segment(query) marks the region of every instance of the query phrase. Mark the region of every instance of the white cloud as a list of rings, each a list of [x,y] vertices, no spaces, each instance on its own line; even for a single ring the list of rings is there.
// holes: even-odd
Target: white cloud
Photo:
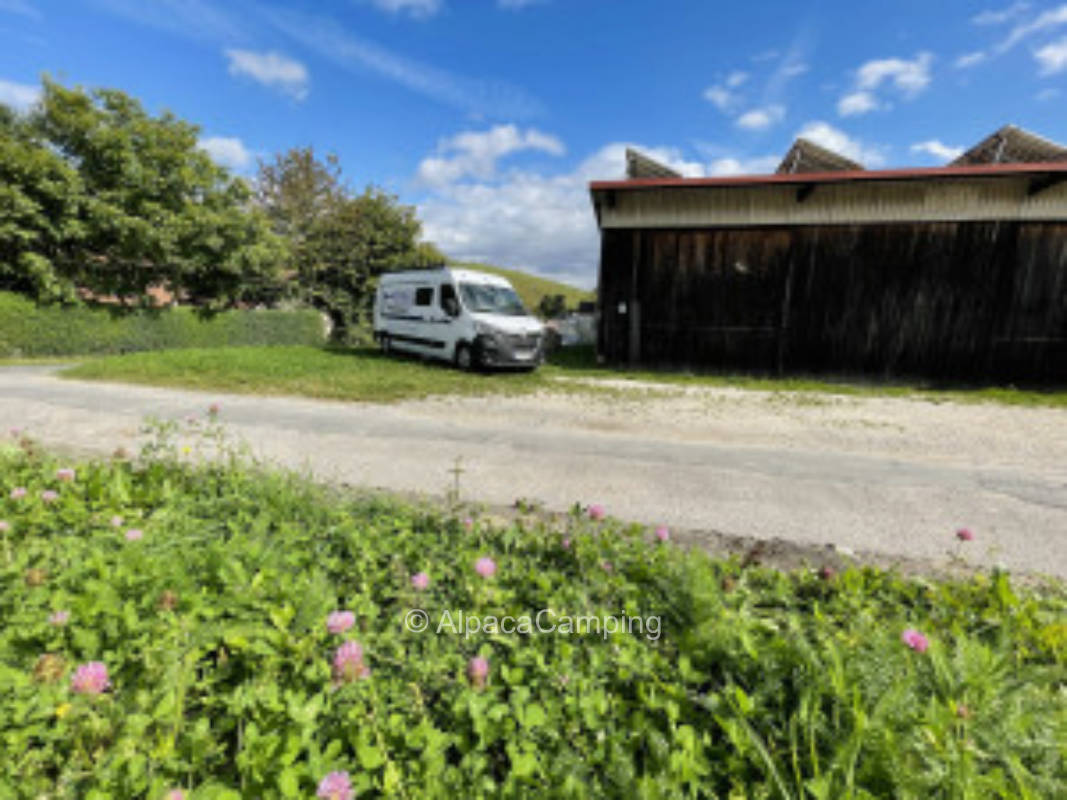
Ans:
[[[234,137],[207,137],[201,139],[198,144],[199,148],[205,151],[215,161],[220,164],[236,171],[240,171],[248,167],[253,159],[253,154],[246,148],[241,139]]]
[[[913,60],[893,58],[868,61],[860,67],[857,73],[857,87],[862,90],[876,90],[885,82],[889,82],[905,96],[912,97],[926,89],[931,81],[930,69],[932,65],[933,57],[929,52],[919,53]]]
[[[779,104],[772,104],[764,107],[753,109],[739,116],[735,124],[744,130],[760,131],[765,130],[779,123],[785,118],[786,108]]]
[[[511,154],[523,151],[539,151],[555,156],[562,156],[565,152],[565,146],[557,137],[532,129],[522,131],[514,125],[500,125],[483,132],[463,132],[439,143],[436,155],[425,158],[419,165],[417,176],[420,182],[429,186],[440,187],[470,176],[484,181],[494,177],[498,160]]]
[[[890,88],[905,99],[913,99],[930,85],[933,55],[923,51],[910,60],[898,58],[876,59],[865,62],[856,70],[853,88],[839,99],[837,109],[839,116],[853,116],[891,107],[879,97],[879,91]]]
[[[735,70],[728,75],[725,81],[725,85],[729,88],[737,88],[744,84],[749,79],[749,74],[743,71]]]
[[[1031,36],[1052,30],[1067,24],[1067,3],[1044,12],[1030,21],[1016,26],[1004,40],[997,47],[998,52],[1005,52]]]
[[[802,62],[794,62],[783,65],[781,72],[782,76],[788,80],[806,73],[810,70],[810,66],[806,63]]]
[[[741,99],[736,93],[732,92],[727,88],[721,85],[716,84],[707,88],[704,93],[704,98],[713,104],[723,113],[731,113],[740,105]]]
[[[395,14],[400,13],[406,13],[417,19],[424,19],[435,15],[440,9],[442,5],[442,0],[371,0],[375,6],[387,12]]]
[[[1055,42],[1051,43],[1034,52],[1034,57],[1040,65],[1040,75],[1053,75],[1067,70],[1067,36]]]
[[[964,152],[964,148],[947,145],[936,139],[926,141],[914,144],[910,148],[911,153],[922,153],[928,155],[941,162],[948,162],[953,160],[960,156]]]
[[[959,69],[965,69],[973,67],[987,60],[988,56],[986,52],[982,51],[974,51],[960,56],[954,61],[954,66]]]
[[[498,7],[510,10],[520,10],[527,7],[547,1],[545,0],[497,0]]]
[[[277,89],[298,100],[302,100],[307,96],[309,78],[307,68],[300,62],[277,52],[257,52],[235,49],[226,49],[225,54],[229,60],[229,74],[236,76],[247,76],[265,86]]]
[[[463,181],[438,186],[418,207],[419,218],[423,221],[424,238],[435,243],[450,257],[518,268],[585,287],[595,284],[600,241],[588,190],[589,180],[624,178],[626,147],[632,147],[685,175],[694,177],[706,174],[703,165],[685,159],[677,149],[629,143],[611,143],[591,155],[570,172],[559,175],[545,175],[516,169],[487,180]]]
[[[1035,99],[1041,102],[1048,102],[1059,98],[1062,93],[1060,89],[1054,88],[1047,88],[1042,90],[1035,95]]]
[[[759,63],[774,60],[780,57],[780,52],[775,49],[767,49],[769,50],[762,51],[750,57],[750,60],[755,63]]]
[[[230,45],[247,40],[247,23],[237,16],[233,16],[209,0],[153,0],[149,2],[142,0],[94,0],[95,4],[104,7],[108,12],[135,22],[186,37],[197,39],[224,42]]]
[[[841,97],[837,105],[838,114],[843,117],[861,115],[880,109],[881,105],[874,95],[866,91],[857,91]]]
[[[708,174],[712,176],[733,176],[766,174],[774,172],[781,161],[781,157],[776,155],[767,155],[748,158],[724,157],[718,158],[712,161],[708,168]]]
[[[522,89],[502,82],[466,78],[405,57],[350,33],[329,19],[310,17],[285,10],[273,8],[262,12],[266,19],[279,30],[309,50],[362,78],[369,71],[443,104],[458,108],[472,115],[516,119],[523,119],[541,114],[542,104]]]
[[[885,157],[882,148],[868,145],[823,121],[813,121],[804,126],[797,134],[797,138],[805,138],[825,148],[845,156],[868,167],[878,167],[884,165]]]
[[[24,84],[0,79],[0,103],[9,106],[18,111],[25,111],[40,99],[41,91],[39,86]]]
[[[992,26],[1004,24],[1020,16],[1030,8],[1030,3],[1026,2],[1017,2],[1012,5],[1001,9],[987,9],[977,14],[971,18],[971,22],[976,25],[983,26]]]
[[[6,12],[38,20],[42,18],[40,10],[26,0],[0,0],[0,12]]]

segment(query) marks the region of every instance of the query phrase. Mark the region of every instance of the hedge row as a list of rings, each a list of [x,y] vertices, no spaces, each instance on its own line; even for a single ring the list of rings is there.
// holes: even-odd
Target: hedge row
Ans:
[[[321,344],[325,337],[324,323],[318,312],[311,310],[278,311],[274,310],[228,311],[206,318],[187,308],[131,312],[75,306],[39,306],[22,296],[0,292],[0,357],[28,357],[118,353],[169,348]]]

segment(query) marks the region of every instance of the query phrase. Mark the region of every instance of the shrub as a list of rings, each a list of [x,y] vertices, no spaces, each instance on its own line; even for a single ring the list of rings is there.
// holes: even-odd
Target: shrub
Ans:
[[[186,429],[174,443],[153,445],[151,459],[68,465],[8,446],[0,466],[0,764],[0,797],[161,797],[179,787],[193,798],[310,797],[316,792],[417,797],[873,797],[932,798],[1060,796],[1065,780],[1064,595],[1059,588],[1024,594],[1002,573],[955,582],[914,581],[873,569],[786,574],[714,560],[580,510],[555,525],[491,525],[383,500],[351,499],[287,475],[254,471],[224,456],[199,467],[180,466]],[[661,616],[658,630],[597,636],[434,632],[444,614],[522,616],[548,608],[556,615]],[[432,630],[418,634],[404,628],[409,609],[425,609]],[[222,409],[191,425],[215,435]],[[923,650],[900,639],[910,628],[930,644]]]
[[[40,306],[22,296],[0,292],[0,357],[31,357],[119,353],[158,349],[229,346],[320,344],[325,340],[322,317],[313,310],[280,311],[269,310],[228,311],[204,318],[188,308],[125,312],[82,306]]]

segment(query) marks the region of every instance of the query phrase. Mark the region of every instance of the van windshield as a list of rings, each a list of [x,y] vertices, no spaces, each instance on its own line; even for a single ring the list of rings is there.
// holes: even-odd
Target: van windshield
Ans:
[[[527,316],[527,312],[515,291],[508,287],[483,284],[459,283],[459,289],[464,305],[470,312],[481,313],[490,313],[517,316]]]

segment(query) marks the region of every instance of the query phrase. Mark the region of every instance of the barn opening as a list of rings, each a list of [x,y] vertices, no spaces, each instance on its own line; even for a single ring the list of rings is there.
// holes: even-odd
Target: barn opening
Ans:
[[[868,171],[854,161],[801,138],[789,150],[775,174],[717,178],[686,178],[642,154],[628,151],[626,179],[592,182],[590,190],[600,232],[598,356],[607,363],[743,370],[779,373],[867,373],[965,380],[1067,382],[1067,148],[1011,125],[982,140],[946,167]]]

